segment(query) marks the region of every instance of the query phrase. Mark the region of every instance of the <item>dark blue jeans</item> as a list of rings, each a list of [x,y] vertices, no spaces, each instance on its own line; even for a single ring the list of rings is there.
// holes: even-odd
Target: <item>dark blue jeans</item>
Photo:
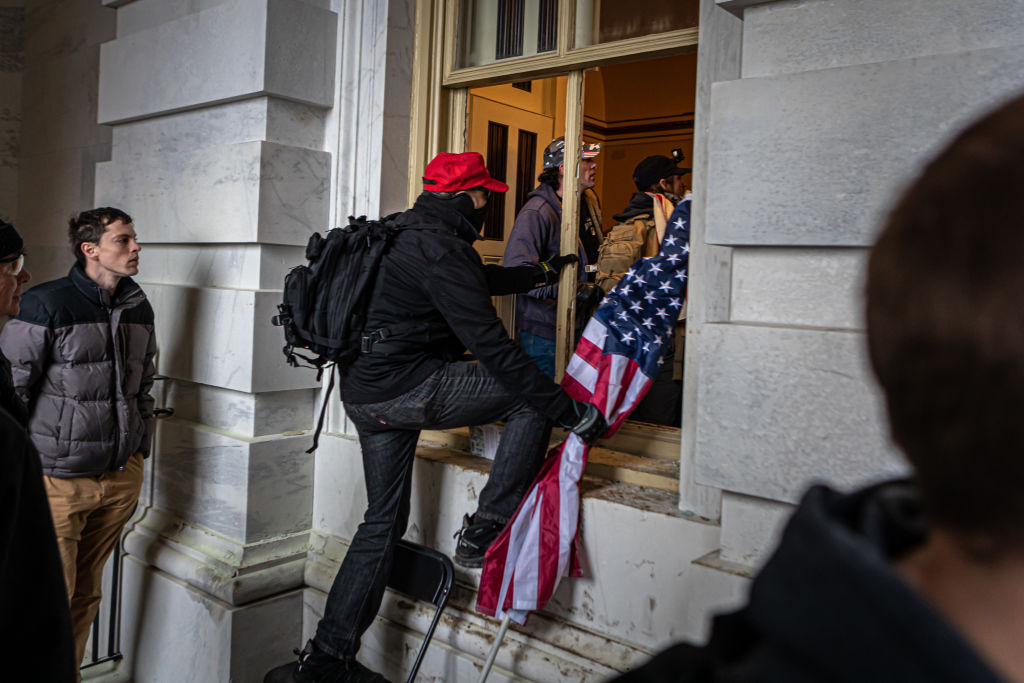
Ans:
[[[420,429],[445,429],[505,420],[505,426],[487,483],[479,495],[476,517],[505,523],[511,517],[543,462],[552,424],[548,418],[521,400],[516,394],[499,384],[483,367],[473,362],[447,363],[415,389],[395,399],[373,404],[345,404],[346,412],[358,430],[369,505],[333,583],[314,641],[322,651],[339,658],[353,657],[359,649],[361,636],[372,622],[380,606],[391,569],[394,543],[404,535],[409,517],[412,467]]]
[[[528,356],[532,358],[541,371],[553,379],[555,372],[555,362],[556,346],[555,341],[526,332],[520,331],[518,337],[520,345]]]

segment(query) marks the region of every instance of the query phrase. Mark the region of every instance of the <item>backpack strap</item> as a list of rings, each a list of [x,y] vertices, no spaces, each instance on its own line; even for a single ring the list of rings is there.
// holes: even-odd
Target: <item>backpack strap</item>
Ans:
[[[331,363],[330,372],[330,376],[328,388],[323,400],[318,421],[314,434],[312,446],[304,452],[311,454],[317,451],[320,433],[321,434],[329,401],[334,388],[336,369],[335,365]]]

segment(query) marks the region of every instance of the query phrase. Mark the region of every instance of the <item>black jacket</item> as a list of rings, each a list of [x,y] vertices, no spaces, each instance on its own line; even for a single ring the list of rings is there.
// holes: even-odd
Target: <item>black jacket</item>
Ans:
[[[6,410],[13,417],[15,421],[23,427],[27,427],[28,413],[24,403],[17,397],[11,377],[11,365],[0,349],[0,407]]]
[[[0,408],[0,509],[0,658],[10,666],[27,668],[26,680],[73,683],[76,679],[75,647],[63,571],[38,456],[23,428],[4,410]]]
[[[653,216],[653,200],[652,196],[643,192],[635,192],[631,197],[628,205],[622,212],[613,216],[616,221],[623,222],[644,214],[649,216]]]
[[[401,227],[382,259],[367,315],[367,330],[402,330],[358,357],[341,376],[342,400],[352,403],[374,403],[398,397],[424,381],[444,363],[458,359],[466,348],[498,381],[539,410],[555,417],[571,409],[571,401],[561,388],[545,375],[508,335],[491,302],[491,296],[530,289],[534,269],[527,265],[520,268],[485,267],[478,253],[470,246],[479,234],[449,200],[442,200],[421,194],[412,209],[397,216],[396,223]]]
[[[708,681],[809,683],[813,682],[994,683],[1000,680],[944,618],[894,572],[890,563],[925,540],[926,529],[914,489],[907,481],[899,481],[878,485],[847,496],[821,486],[811,488],[790,521],[776,552],[753,582],[748,605],[738,612],[716,618],[708,646],[675,645],[638,669],[617,679],[623,683],[664,681],[703,682]]]

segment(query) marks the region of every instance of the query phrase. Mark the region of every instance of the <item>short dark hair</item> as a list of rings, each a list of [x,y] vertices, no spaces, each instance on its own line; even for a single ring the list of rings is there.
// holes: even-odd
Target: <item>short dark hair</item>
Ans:
[[[867,330],[871,363],[886,395],[893,437],[914,468],[929,523],[961,540],[963,549],[980,558],[1024,550],[1024,331],[1021,303],[1024,290],[1024,103],[1021,96],[970,126],[930,163],[891,212],[870,257],[867,287]]]
[[[557,192],[561,183],[561,174],[558,166],[553,167],[544,168],[538,177],[538,182],[541,184],[550,186]]]
[[[119,220],[127,225],[133,223],[132,218],[122,210],[111,207],[102,207],[82,212],[69,219],[69,240],[73,254],[80,265],[85,266],[85,257],[80,247],[85,243],[98,243],[101,237],[111,223]]]

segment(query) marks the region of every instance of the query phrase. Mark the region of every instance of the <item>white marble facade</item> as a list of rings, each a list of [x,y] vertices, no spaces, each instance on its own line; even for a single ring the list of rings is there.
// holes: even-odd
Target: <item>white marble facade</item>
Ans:
[[[301,260],[306,236],[352,214],[378,214],[403,208],[406,195],[414,0],[0,0],[0,216],[14,219],[28,239],[37,281],[62,275],[69,264],[63,226],[68,214],[95,204],[118,204],[134,215],[144,246],[140,278],[157,310],[162,381],[158,400],[178,413],[159,427],[158,447],[148,466],[143,508],[126,541],[123,675],[136,681],[255,681],[311,633],[364,505],[359,450],[335,404],[318,454],[306,455],[320,395],[314,375],[284,365],[279,332],[268,325],[286,269]],[[865,362],[860,292],[867,249],[887,202],[937,146],[980,109],[1023,87],[1019,1],[893,0],[702,0],[694,154],[695,191],[680,499],[619,485],[587,492],[582,516],[588,578],[564,583],[549,609],[509,635],[491,680],[601,680],[675,638],[703,639],[711,613],[741,602],[749,574],[764,562],[803,486],[819,478],[846,487],[905,470],[885,430],[879,397]],[[485,480],[478,465],[440,458],[418,460],[410,537],[446,552],[453,550],[451,535]],[[496,625],[471,610],[477,572],[461,572],[452,607],[424,664],[423,675],[439,680],[474,680]],[[415,652],[427,613],[391,595],[364,643],[365,661],[397,680]],[[11,39],[16,21],[23,27],[21,44]]]

